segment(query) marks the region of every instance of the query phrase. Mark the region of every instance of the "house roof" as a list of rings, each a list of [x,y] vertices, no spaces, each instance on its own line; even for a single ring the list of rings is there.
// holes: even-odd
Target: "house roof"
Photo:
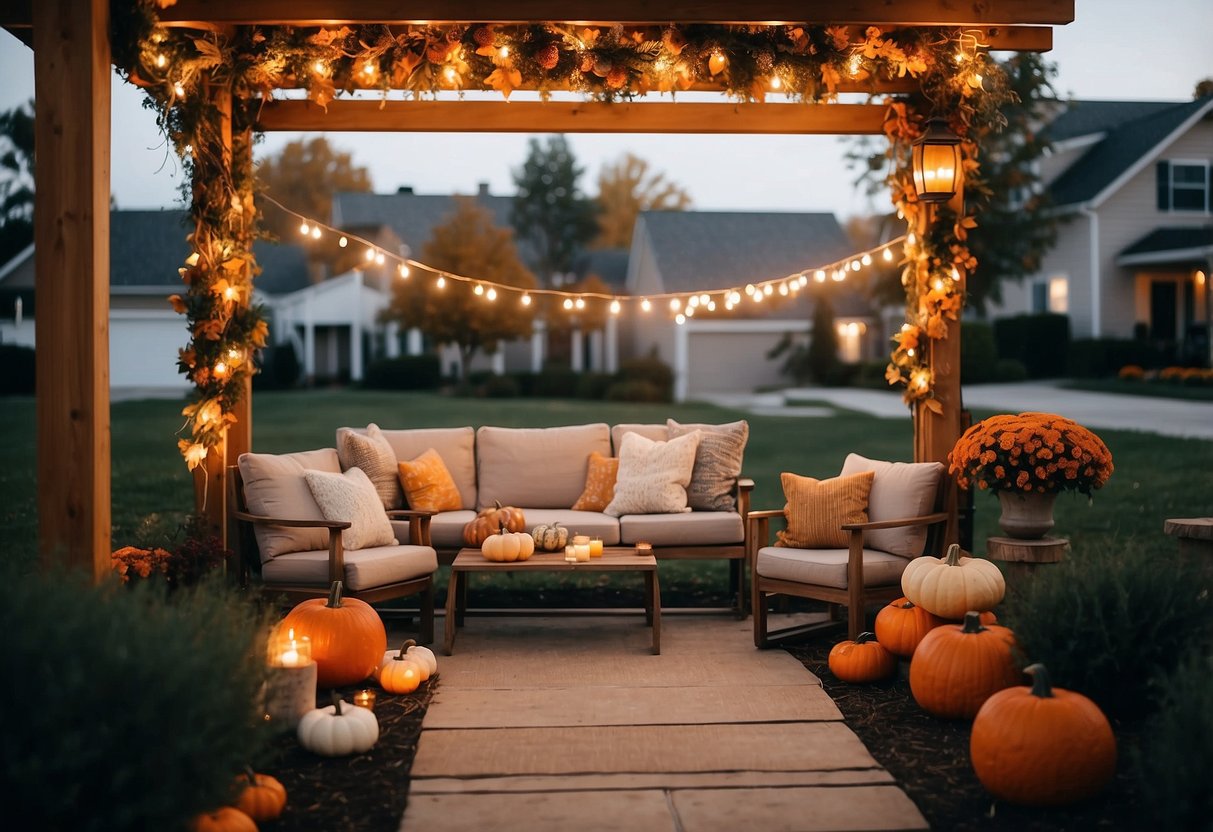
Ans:
[[[1054,140],[1102,134],[1103,138],[1094,144],[1049,186],[1053,203],[1060,206],[1073,205],[1095,200],[1120,177],[1149,155],[1151,151],[1169,138],[1187,121],[1213,105],[1213,98],[1207,97],[1186,102],[1103,102],[1076,101],[1050,124],[1049,133]]]
[[[629,250],[618,248],[589,250],[578,259],[575,269],[578,279],[592,275],[596,276],[617,292],[625,290],[629,257]]]
[[[422,195],[413,193],[409,188],[393,193],[382,194],[374,193],[336,192],[332,201],[332,225],[341,228],[373,228],[387,226],[411,248],[410,256],[419,257],[422,248],[431,237],[433,229],[444,222],[456,209],[456,195]],[[478,203],[491,212],[497,225],[506,228],[511,227],[510,217],[513,197],[490,195],[483,186],[480,192],[474,195]]]
[[[1159,227],[1121,251],[1117,258],[1118,265],[1156,265],[1192,262],[1203,266],[1213,254],[1213,225],[1181,227]]]

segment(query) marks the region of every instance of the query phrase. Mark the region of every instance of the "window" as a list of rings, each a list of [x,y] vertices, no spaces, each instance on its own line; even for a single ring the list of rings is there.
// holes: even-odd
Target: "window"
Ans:
[[[1168,211],[1185,211],[1206,212],[1210,210],[1209,192],[1210,188],[1210,169],[1208,161],[1160,161],[1157,166],[1157,193],[1159,210]]]
[[[1064,314],[1068,312],[1068,277],[1061,275],[1035,281],[1031,284],[1031,312],[1037,314],[1049,312]]]
[[[1031,313],[1038,314],[1048,311],[1048,298],[1047,285],[1044,280],[1032,282],[1031,291]]]

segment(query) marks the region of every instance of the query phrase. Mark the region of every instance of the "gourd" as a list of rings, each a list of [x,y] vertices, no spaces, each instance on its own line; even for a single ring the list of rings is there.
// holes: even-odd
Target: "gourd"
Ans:
[[[257,825],[249,815],[237,808],[228,806],[201,814],[194,818],[191,824],[191,832],[257,832]]]
[[[859,633],[854,641],[843,641],[833,646],[828,657],[828,667],[842,681],[853,683],[863,683],[882,680],[891,676],[896,670],[896,658],[880,644],[872,632]]]
[[[432,651],[428,648],[416,645],[414,639],[407,639],[398,650],[389,650],[384,653],[376,673],[377,679],[386,665],[393,661],[406,659],[418,665],[420,670],[420,682],[424,682],[437,672],[437,661]]]
[[[1052,687],[1046,667],[1035,663],[1024,670],[1033,677],[1031,686],[1010,687],[994,694],[982,705],[973,722],[970,743],[971,760],[980,783],[994,796],[1015,803],[1036,806],[1058,806],[1092,797],[1104,788],[1116,773],[1117,744],[1108,720],[1096,704],[1081,693]]]
[[[503,507],[499,501],[495,501],[495,507],[482,509],[473,520],[466,524],[463,530],[463,540],[469,546],[480,546],[485,539],[503,529],[510,532],[522,532],[525,528],[525,517],[522,509],[510,506]]]
[[[310,637],[314,659],[317,664],[317,687],[330,688],[354,684],[365,679],[375,671],[387,645],[385,628],[377,612],[369,604],[357,599],[342,598],[342,581],[334,581],[327,599],[308,599],[295,606],[285,617],[281,626],[294,628],[298,635]]]
[[[236,807],[258,823],[277,819],[281,814],[285,806],[287,797],[285,788],[280,781],[269,775],[256,773],[250,767],[237,781],[243,787],[236,802]]]
[[[969,610],[984,611],[990,610],[1002,600],[1005,593],[1005,581],[998,567],[988,560],[960,556],[960,546],[952,544],[943,558],[925,556],[914,559],[906,566],[901,579],[902,592],[908,600],[937,616],[947,619],[961,619]]]
[[[378,682],[385,691],[395,694],[405,694],[414,692],[423,680],[429,676],[424,665],[409,658],[402,649],[397,653],[388,653],[392,657],[380,666],[378,673]]]
[[[893,601],[879,611],[875,620],[875,634],[879,643],[895,656],[910,657],[926,634],[936,627],[948,622],[903,597]]]
[[[558,523],[536,525],[531,534],[536,547],[544,551],[560,551],[567,545],[569,530]]]
[[[911,659],[909,674],[911,693],[920,707],[936,716],[945,718],[972,719],[989,696],[1000,690],[1021,683],[1022,675],[1013,655],[1016,646],[1013,633],[1007,628],[997,625],[983,626],[976,611],[965,614],[964,625],[945,624],[930,631],[920,642]]]
[[[297,734],[300,744],[309,751],[324,756],[340,756],[367,751],[375,745],[379,734],[378,722],[372,710],[355,706],[347,706],[334,691],[331,705],[309,711],[301,719],[297,729]]]
[[[529,534],[508,532],[503,530],[498,534],[491,535],[481,545],[482,554],[488,560],[496,562],[511,562],[519,560],[525,561],[530,558],[534,551],[534,542]]]

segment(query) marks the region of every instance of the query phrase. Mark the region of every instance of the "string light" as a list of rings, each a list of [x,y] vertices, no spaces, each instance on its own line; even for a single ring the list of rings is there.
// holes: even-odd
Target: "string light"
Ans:
[[[311,236],[313,239],[320,240],[322,233],[320,227],[313,227],[311,230]]]
[[[575,308],[579,310],[584,309],[586,304],[583,298],[578,297],[574,303]]]
[[[407,279],[410,275],[410,270],[407,265],[402,263],[398,268],[398,272],[399,276],[403,279]]]
[[[348,238],[343,235],[338,239],[338,245],[343,248],[347,247],[348,243]]]
[[[882,258],[887,262],[891,262],[893,259],[893,255],[891,249],[886,247],[883,252]]]
[[[443,276],[439,275],[435,282],[436,288],[441,289],[445,288],[446,282]]]
[[[375,255],[375,261],[377,265],[383,265],[386,260],[384,253],[380,252]]]
[[[647,312],[651,311],[651,302],[646,298],[641,300],[641,307],[642,311]]]
[[[488,301],[495,301],[497,297],[497,292],[495,288],[490,287],[487,291],[485,295]]]
[[[180,81],[174,83],[173,88],[174,93],[176,97],[180,98],[185,96],[185,91],[184,87]]]
[[[531,297],[529,293],[524,293],[520,300],[521,305],[526,306],[530,306],[532,302]]]
[[[621,305],[619,300],[615,299],[611,301],[609,309],[612,314],[616,315],[620,313],[621,309]]]
[[[565,298],[563,302],[563,308],[566,310],[571,310],[573,307],[573,302],[571,298]]]
[[[484,294],[484,285],[477,283],[474,288],[474,293],[479,296]]]
[[[156,56],[156,66],[159,68],[164,68],[167,63],[167,58],[162,52]]]
[[[367,262],[372,262],[375,258],[375,254],[374,249],[368,248],[365,252],[364,257]]]

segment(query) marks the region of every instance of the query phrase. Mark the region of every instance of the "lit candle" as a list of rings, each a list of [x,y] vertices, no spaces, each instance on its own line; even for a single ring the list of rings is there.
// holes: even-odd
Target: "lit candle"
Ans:
[[[303,715],[314,708],[316,703],[317,666],[312,657],[311,639],[305,636],[296,636],[295,629],[291,628],[284,634],[277,630],[268,642],[268,664],[265,691],[265,712],[268,719],[281,723],[284,727],[294,729]]]
[[[590,540],[589,545],[590,557],[599,558],[603,556],[603,540],[599,537],[595,537]]]
[[[576,562],[577,558],[576,553],[576,546],[573,544],[568,544],[565,548],[565,558],[566,562]]]
[[[356,706],[365,708],[373,711],[377,696],[375,691],[370,689],[364,689],[353,696],[353,701]]]
[[[574,546],[575,550],[576,560],[579,562],[587,562],[590,558],[590,547],[588,542],[586,543],[579,543]]]
[[[304,667],[312,662],[311,639],[306,636],[296,637],[294,628],[289,628],[285,636],[280,635],[270,640],[270,651],[269,662],[270,666],[293,668]]]
[[[636,553],[639,555],[652,555],[652,544],[646,541],[638,541],[636,544]]]

